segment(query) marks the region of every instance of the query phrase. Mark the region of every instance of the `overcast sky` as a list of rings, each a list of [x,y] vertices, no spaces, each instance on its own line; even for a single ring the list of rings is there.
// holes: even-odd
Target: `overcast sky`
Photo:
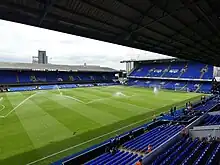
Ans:
[[[117,69],[125,69],[125,65],[120,63],[121,60],[138,59],[148,59],[165,58],[164,56],[157,54],[140,50],[117,45],[99,41],[76,36],[58,32],[15,23],[0,20],[0,61],[9,62],[26,62],[30,63],[32,61],[32,57],[37,55],[38,50],[46,50],[47,54],[49,57],[49,62],[55,64],[66,64],[70,65],[87,63],[89,65],[97,65],[111,67]]]

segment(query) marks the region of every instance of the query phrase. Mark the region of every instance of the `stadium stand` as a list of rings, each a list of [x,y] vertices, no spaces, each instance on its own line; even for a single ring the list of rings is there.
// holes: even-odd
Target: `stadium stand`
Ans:
[[[154,146],[154,148],[155,148],[171,137],[176,133],[181,130],[182,126],[174,126],[176,125],[169,126],[163,125],[161,126],[156,128],[148,132],[147,133],[140,136],[139,137],[124,144],[123,145],[122,147],[133,151],[139,151],[137,152],[147,153],[147,147],[149,144]]]
[[[169,62],[168,64],[167,60],[165,63],[156,63],[154,60],[154,64],[150,63],[145,64],[141,64],[134,69],[133,71],[129,76],[149,77],[155,77],[174,78],[181,78],[200,79],[212,79],[213,75],[213,66],[200,63],[196,62],[192,62],[190,61],[186,63],[187,62]]]
[[[220,125],[220,115],[207,115],[203,122],[204,122],[203,125]]]
[[[110,153],[106,153],[102,155],[97,158],[90,161],[84,164],[85,165],[95,165],[100,164],[113,165],[122,164],[126,165],[124,164],[130,165],[134,164],[136,161],[143,157],[143,156],[136,154],[130,153],[125,151],[121,151],[119,150],[113,155]]]
[[[182,138],[176,138],[181,132],[182,129],[194,122],[201,120],[201,122],[195,124],[196,128],[219,125],[220,123],[220,114],[207,114],[212,110],[217,108],[220,101],[219,97],[213,95],[206,99],[203,103],[199,102],[193,104],[193,111],[186,111],[185,108],[178,109],[174,114],[169,113],[161,115],[151,122],[132,130],[133,138],[130,138],[130,131],[124,134],[111,139],[99,145],[90,148],[75,155],[72,155],[54,163],[54,165],[83,164],[87,165],[104,164],[110,165],[115,164],[122,164],[127,165],[136,163],[139,159],[143,159],[143,164],[177,164],[184,164],[191,163],[198,164],[205,161],[207,165],[215,163],[220,159],[216,156],[219,152],[219,142],[215,138],[211,143],[206,140],[202,140],[201,135],[198,137],[194,137],[195,132],[194,128],[190,130],[193,135]],[[27,64],[16,64],[14,69],[10,68],[10,64],[4,64],[0,71],[0,85],[7,85],[7,90],[12,92],[15,91],[24,91],[41,90],[84,87],[100,86],[115,85],[119,84],[115,75],[116,71],[109,68],[82,66],[74,67],[75,70],[66,70],[72,66],[55,66],[50,64],[46,66],[38,66]],[[185,62],[167,63],[153,63],[148,65],[144,64],[138,66],[130,74],[127,81],[128,85],[136,86],[149,87],[157,86],[159,88],[197,92],[210,92],[211,82],[213,71],[211,66],[198,63]],[[192,72],[196,68],[201,70],[198,72]],[[167,148],[166,145],[172,142],[171,147]],[[161,154],[155,156],[154,152],[160,152]],[[3,73],[7,73],[6,78],[3,78]],[[30,67],[28,70],[24,67]],[[152,148],[148,149],[150,145]]]
[[[146,1],[141,5],[135,1],[131,1],[127,2],[121,1],[105,3],[107,1],[84,1],[77,2],[77,5],[70,9],[70,3],[65,3],[55,2],[47,3],[44,1],[33,2],[25,1],[22,4],[21,1],[2,2],[1,6],[2,10],[3,19],[42,27],[101,40],[152,51],[157,53],[170,54],[169,55],[189,58],[215,64],[219,64],[219,50],[217,49],[219,45],[218,39],[219,37],[218,33],[219,25],[219,8],[220,4],[218,0],[208,1],[175,1],[175,3],[168,1],[165,4],[164,1]],[[149,73],[143,77],[158,79],[155,81],[148,80],[149,87],[155,84],[161,86],[167,85],[171,88],[187,90],[197,92],[209,92],[210,86],[208,79],[211,79],[209,73],[209,66],[205,65],[195,65],[200,71],[194,71],[191,63],[184,63],[180,72],[173,64],[166,65],[156,68],[145,68]],[[172,164],[182,163],[187,164],[202,164],[218,164],[219,146],[218,142],[209,143],[188,137],[188,138],[180,140],[178,139],[173,143],[179,150],[170,150],[170,154],[167,155],[165,160],[161,160],[161,162]],[[216,106],[219,102],[211,99],[204,105],[199,104],[192,108],[197,108],[197,110],[206,113],[210,110],[208,107]],[[18,73],[12,73],[12,78],[5,79],[3,83],[14,82],[19,83],[20,81]],[[41,76],[33,75],[31,81],[41,80],[46,81]],[[40,22],[39,19],[42,14],[42,5],[47,9],[50,7],[54,10],[46,10]],[[136,32],[136,35],[127,35],[129,31]],[[163,78],[168,78],[173,81],[161,81]],[[177,79],[187,81],[183,83],[175,81]],[[150,153],[144,158],[151,157],[154,153]],[[139,80],[135,80],[132,82],[135,86]],[[138,73],[132,76],[139,76],[141,79],[141,74]],[[146,21],[137,21],[139,17]],[[137,28],[129,26],[138,24]],[[75,76],[80,80],[82,79],[79,75]],[[88,17],[88,11],[93,14]],[[181,150],[183,148],[181,143],[183,143],[185,151]],[[202,81],[206,83],[204,89]],[[173,87],[173,83],[179,85]],[[70,25],[74,22],[74,27]],[[63,79],[68,79],[65,75]],[[24,82],[29,78],[24,78]],[[121,150],[119,154],[124,154]],[[124,159],[129,159],[128,155]],[[140,83],[144,85],[145,81]],[[145,22],[148,20],[147,26]],[[143,70],[140,68],[138,72]],[[53,77],[50,81],[54,81]],[[136,159],[135,160],[131,163],[135,163]]]
[[[12,63],[0,62],[0,86],[7,86],[7,91],[27,91],[39,89],[44,90],[44,89],[65,88],[70,88],[94,86],[100,86],[115,85],[119,84],[118,78],[114,75],[120,71],[109,68],[97,66],[75,66],[63,65],[41,64],[17,63]]]
[[[82,73],[78,72],[67,72],[51,71],[47,72],[43,71],[22,71],[16,72],[15,70],[13,74],[13,72],[7,72],[6,70],[7,75],[6,78],[2,79],[1,79],[0,83],[3,84],[12,84],[21,83],[19,84],[25,83],[29,83],[46,82],[50,83],[59,82],[67,82],[82,81],[86,82],[97,81],[101,82],[110,81],[115,78],[114,76],[114,72],[112,73],[108,73],[102,72],[104,73],[83,72]],[[6,72],[3,69],[2,74]]]
[[[173,60],[163,60],[145,61],[135,62],[135,67],[128,76],[129,79],[127,83],[129,85],[147,87],[159,86],[161,88],[176,90],[186,91],[191,92],[199,92],[210,93],[212,85],[211,83],[213,78],[213,66],[191,61],[179,60],[178,59],[174,61]]]
[[[143,159],[143,164],[146,165],[153,164],[151,165],[171,164],[173,165],[178,164],[186,165],[187,164],[195,164],[214,165],[220,160],[217,155],[220,153],[220,143],[217,135],[213,135],[211,142],[207,133],[200,133],[200,135],[194,133],[196,128],[200,131],[208,131],[201,127],[204,127],[216,125],[219,127],[220,120],[219,104],[220,100],[218,96],[210,96],[202,102],[197,102],[193,104],[193,111],[187,110],[186,115],[182,110],[186,108],[176,110],[174,116],[168,113],[156,118],[156,120],[124,134],[111,139],[97,146],[95,146],[81,153],[73,155],[53,163],[53,165],[60,165],[62,164],[67,165],[72,163],[89,165],[102,164],[115,164],[132,165],[140,159]],[[183,134],[183,128],[189,131]],[[152,146],[150,153],[148,150],[149,145]],[[131,131],[133,135],[131,138],[130,136]],[[118,140],[120,144],[114,142]],[[116,150],[110,150],[111,147]],[[117,144],[117,148],[113,145]]]
[[[205,141],[202,141],[197,138],[194,141],[190,138],[185,138],[176,142],[173,146],[163,153],[156,158],[151,164],[154,165],[159,165],[170,164],[174,165],[175,164],[180,164],[184,165],[189,164],[196,164],[194,165],[201,164],[213,164],[217,163],[216,151],[217,153],[218,151],[220,146],[220,142],[215,141],[210,143]]]

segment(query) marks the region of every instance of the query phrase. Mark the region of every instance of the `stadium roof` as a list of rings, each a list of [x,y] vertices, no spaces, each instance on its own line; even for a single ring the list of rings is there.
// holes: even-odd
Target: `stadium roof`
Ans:
[[[169,58],[159,58],[151,59],[141,60],[137,59],[139,60],[134,59],[128,60],[124,60],[120,61],[120,63],[135,62],[147,62],[152,63],[158,61],[162,62],[166,62],[181,61],[187,61],[187,60],[176,58],[171,58],[173,57]]]
[[[8,20],[59,31],[82,36],[109,42],[137,48],[176,57],[197,60],[207,63],[211,63],[219,66],[220,62],[220,0],[0,0],[0,18]]]
[[[44,71],[71,71],[76,72],[80,71],[80,72],[84,71],[99,72],[120,72],[111,68],[106,67],[102,67],[93,65],[61,65],[45,64],[41,64],[23,63],[16,63],[0,62],[0,70],[4,70],[8,69],[13,70],[27,70]]]

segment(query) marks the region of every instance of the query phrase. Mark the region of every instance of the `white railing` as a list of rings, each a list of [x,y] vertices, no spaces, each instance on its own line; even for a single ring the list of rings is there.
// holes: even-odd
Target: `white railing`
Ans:
[[[206,81],[210,81],[211,83],[212,79],[199,79],[185,78],[178,78],[164,77],[152,77],[138,76],[128,76],[128,78],[135,78],[146,79],[150,79],[165,80],[180,80],[193,81],[191,80],[196,81],[204,81],[202,82]]]

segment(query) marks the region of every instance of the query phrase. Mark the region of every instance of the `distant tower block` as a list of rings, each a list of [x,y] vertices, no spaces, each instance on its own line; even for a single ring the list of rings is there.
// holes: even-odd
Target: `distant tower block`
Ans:
[[[46,55],[46,51],[42,51],[38,50],[38,56],[32,56],[32,63],[44,64],[48,64],[48,56]]]
[[[46,51],[42,51],[38,50],[38,64],[48,64],[48,57],[46,55]]]

